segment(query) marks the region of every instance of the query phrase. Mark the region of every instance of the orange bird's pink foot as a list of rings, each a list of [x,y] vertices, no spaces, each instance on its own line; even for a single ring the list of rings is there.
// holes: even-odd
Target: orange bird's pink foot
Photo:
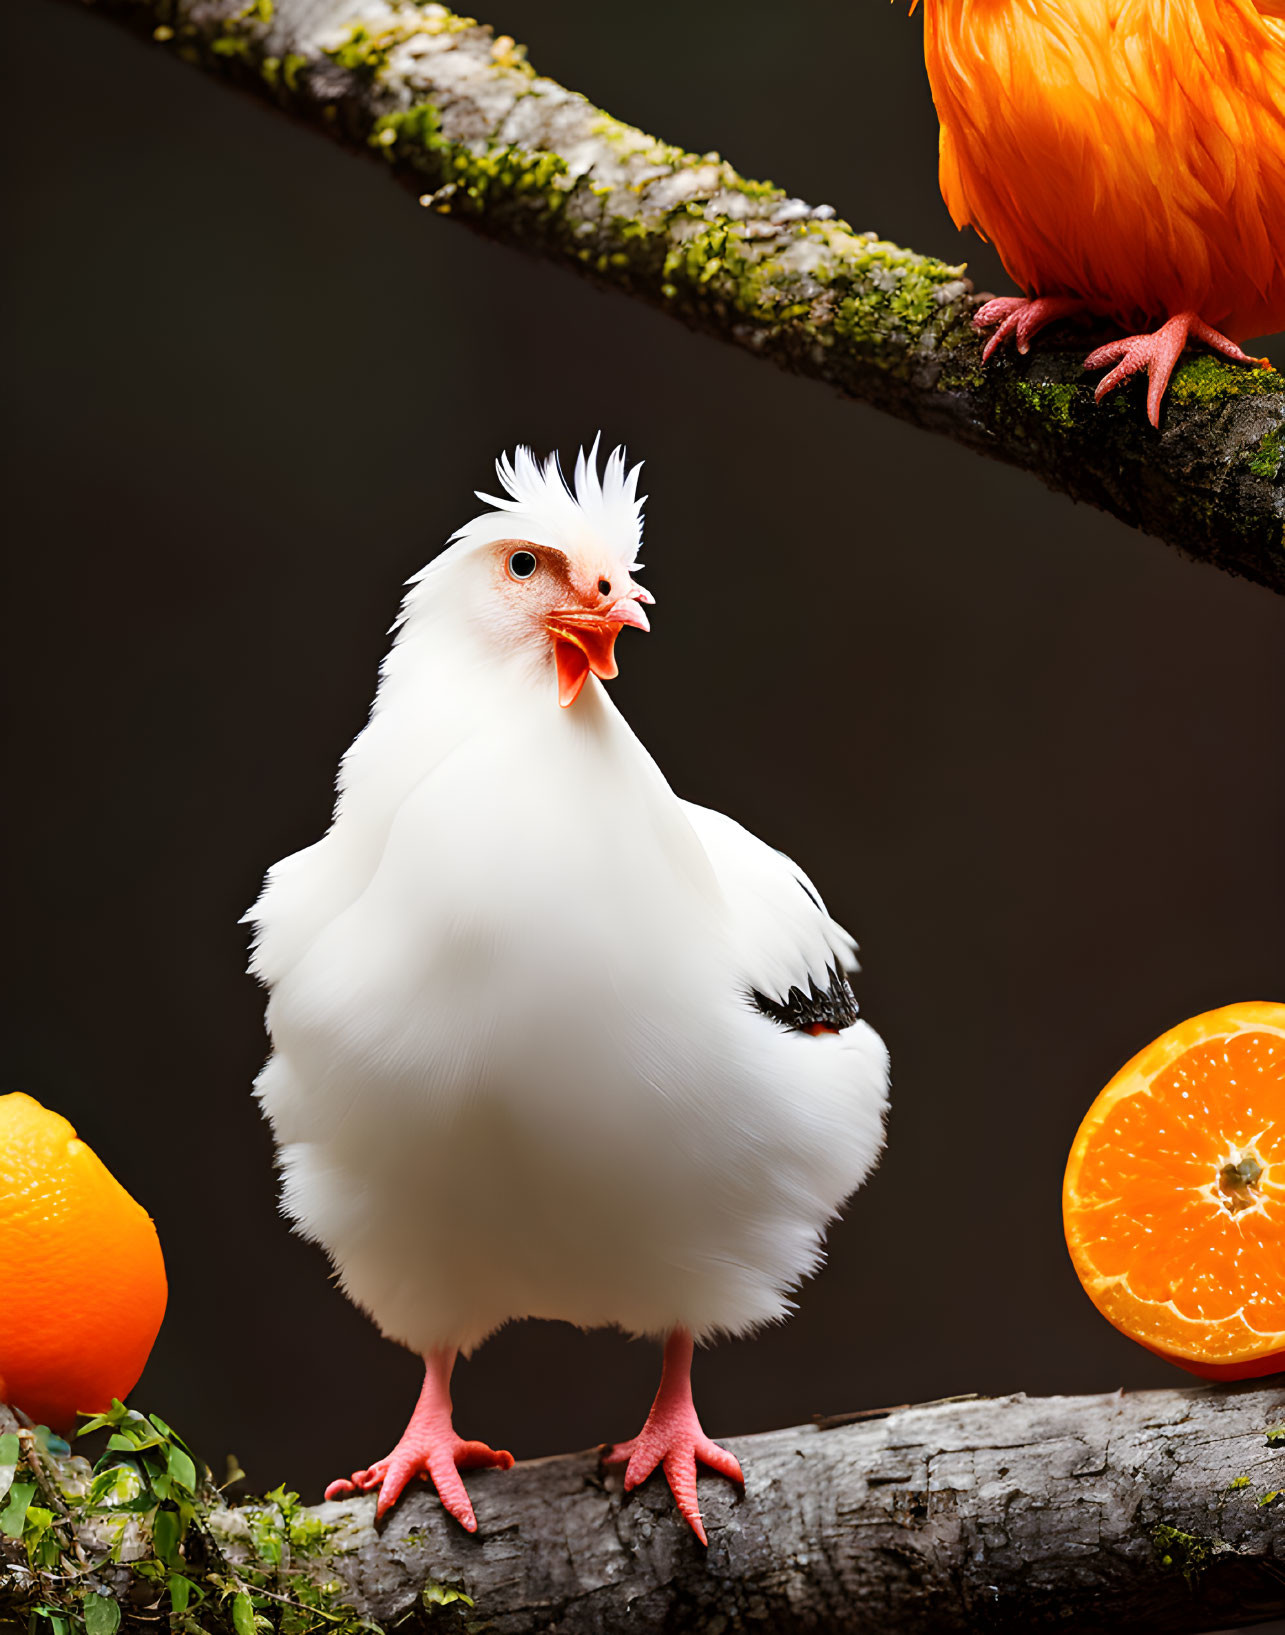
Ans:
[[[697,1461],[744,1487],[744,1477],[737,1458],[705,1436],[697,1416],[691,1394],[690,1371],[693,1352],[692,1335],[679,1328],[666,1341],[660,1387],[642,1431],[636,1437],[612,1447],[602,1458],[605,1465],[626,1465],[624,1488],[627,1493],[643,1483],[661,1465],[679,1509],[702,1545],[708,1542],[697,1499]]]
[[[508,1469],[515,1463],[510,1452],[493,1450],[484,1443],[461,1439],[453,1429],[449,1381],[455,1358],[454,1351],[444,1350],[431,1353],[426,1359],[426,1380],[412,1418],[393,1452],[369,1468],[331,1483],[325,1493],[326,1500],[336,1499],[379,1488],[375,1519],[381,1519],[391,1508],[412,1478],[426,1476],[433,1484],[444,1507],[468,1532],[476,1532],[476,1517],[459,1472],[465,1469],[489,1467]]]
[[[1198,340],[1233,361],[1267,369],[1271,367],[1269,359],[1251,357],[1232,341],[1202,321],[1195,312],[1186,312],[1174,316],[1154,332],[1126,337],[1097,348],[1085,360],[1084,369],[1097,369],[1114,365],[1109,374],[1096,386],[1095,400],[1099,401],[1122,382],[1145,368],[1149,377],[1147,412],[1151,424],[1158,429],[1161,404],[1176,363],[1191,339]]]
[[[1026,354],[1035,335],[1049,323],[1061,318],[1087,315],[1087,309],[1082,301],[1068,297],[998,297],[987,302],[974,313],[972,321],[975,329],[984,330],[997,326],[986,342],[983,352],[983,361],[989,361],[994,352],[1010,338],[1014,339],[1019,353]]]

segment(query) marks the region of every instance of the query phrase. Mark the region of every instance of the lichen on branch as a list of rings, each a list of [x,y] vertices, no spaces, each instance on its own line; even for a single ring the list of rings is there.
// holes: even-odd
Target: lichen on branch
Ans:
[[[572,267],[598,282],[650,301],[686,323],[1009,463],[1221,567],[1285,591],[1285,383],[1278,374],[1235,367],[1207,354],[1191,355],[1176,371],[1159,434],[1145,421],[1144,382],[1133,382],[1098,406],[1081,364],[1091,337],[1070,349],[1041,343],[1028,358],[1004,357],[983,368],[971,317],[977,301],[962,268],[897,247],[767,183],[744,179],[720,154],[690,154],[622,123],[533,69],[521,45],[437,4],[393,0],[86,0],[147,30],[162,49],[229,76],[350,145],[374,154],[433,212]]]

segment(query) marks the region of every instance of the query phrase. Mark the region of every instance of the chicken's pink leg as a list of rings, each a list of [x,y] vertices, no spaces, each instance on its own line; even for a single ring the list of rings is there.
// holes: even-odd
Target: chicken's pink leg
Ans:
[[[679,1509],[703,1546],[708,1542],[697,1499],[697,1460],[743,1487],[745,1481],[737,1458],[705,1436],[696,1413],[691,1392],[690,1372],[694,1347],[691,1333],[679,1327],[670,1334],[665,1344],[661,1383],[642,1431],[636,1437],[612,1447],[603,1457],[607,1465],[626,1464],[624,1490],[633,1491],[661,1464]]]
[[[1175,365],[1190,340],[1196,339],[1233,361],[1271,369],[1270,359],[1251,357],[1232,341],[1202,321],[1193,310],[1175,315],[1156,331],[1115,340],[1094,350],[1085,360],[1085,369],[1098,369],[1114,363],[1111,372],[1095,387],[1096,402],[1139,370],[1146,369],[1149,377],[1147,409],[1151,424],[1158,428],[1161,404]]]
[[[975,328],[982,330],[997,326],[986,342],[983,352],[983,361],[988,361],[992,355],[1010,336],[1014,338],[1019,353],[1027,354],[1031,339],[1047,324],[1061,318],[1086,315],[1087,309],[1082,301],[1068,297],[996,297],[986,302],[974,313],[972,321]]]
[[[515,1463],[510,1452],[494,1450],[482,1442],[462,1440],[453,1429],[449,1382],[457,1352],[443,1348],[427,1354],[425,1382],[410,1422],[392,1453],[366,1470],[356,1471],[351,1478],[334,1481],[326,1490],[325,1497],[332,1500],[379,1487],[376,1514],[377,1520],[387,1513],[412,1478],[425,1475],[432,1481],[445,1508],[470,1532],[476,1531],[476,1517],[458,1471],[481,1467],[509,1468]]]

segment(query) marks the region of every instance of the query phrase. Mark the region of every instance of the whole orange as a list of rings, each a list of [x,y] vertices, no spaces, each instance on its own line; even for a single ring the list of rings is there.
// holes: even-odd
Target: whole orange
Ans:
[[[1066,1240],[1079,1278],[1096,1307],[1118,1328],[1154,1352],[1200,1376],[1217,1379],[1255,1378],[1285,1369],[1285,1004],[1247,1001],[1194,1017],[1167,1032],[1124,1066],[1092,1104],[1075,1140],[1065,1174],[1063,1199]]]
[[[59,1429],[71,1426],[78,1411],[100,1412],[132,1388],[144,1368],[164,1315],[168,1289],[160,1246],[152,1220],[62,1117],[23,1093],[0,1096],[0,1398],[18,1406],[34,1420]]]

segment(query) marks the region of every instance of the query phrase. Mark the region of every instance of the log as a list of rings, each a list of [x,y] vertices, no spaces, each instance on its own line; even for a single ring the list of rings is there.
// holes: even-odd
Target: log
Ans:
[[[747,1472],[744,1496],[716,1476],[701,1477],[700,1496],[711,1544],[703,1551],[678,1516],[661,1476],[625,1497],[619,1472],[604,1474],[594,1450],[466,1476],[480,1526],[472,1537],[448,1517],[428,1488],[416,1483],[377,1530],[372,1495],[297,1510],[273,1533],[273,1502],[214,1503],[206,1520],[225,1574],[261,1568],[264,1537],[287,1539],[271,1595],[297,1600],[304,1577],[382,1628],[473,1626],[499,1635],[603,1635],[619,1631],[720,1635],[735,1631],[951,1635],[962,1631],[1193,1632],[1256,1623],[1285,1613],[1285,1383],[1262,1383],[1073,1397],[962,1399],[853,1415],[727,1441]],[[138,1607],[127,1567],[107,1567],[99,1577],[106,1591]]]
[[[812,206],[772,184],[747,180],[717,154],[693,155],[617,121],[587,100],[535,72],[516,42],[436,5],[403,0],[77,0],[149,34],[156,48],[224,77],[344,143],[378,158],[429,210],[658,306],[688,325],[1021,469],[1202,559],[1285,592],[1285,383],[1279,374],[1228,365],[1210,354],[1191,353],[1175,374],[1160,432],[1147,424],[1141,378],[1097,405],[1081,362],[1094,339],[1051,329],[1026,359],[1011,355],[983,367],[971,317],[978,300],[962,269],[852,229],[828,205]]]

